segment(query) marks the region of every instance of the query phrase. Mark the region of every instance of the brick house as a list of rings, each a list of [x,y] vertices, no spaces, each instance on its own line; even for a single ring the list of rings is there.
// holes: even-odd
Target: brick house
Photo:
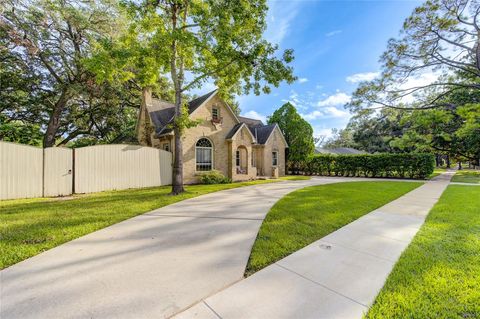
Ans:
[[[185,184],[199,182],[199,175],[211,170],[218,170],[235,181],[255,179],[259,177],[275,177],[285,175],[285,150],[288,146],[282,133],[277,124],[267,125],[258,120],[237,116],[226,102],[222,100],[216,90],[192,100],[188,104],[190,119],[201,120],[197,126],[185,130],[183,138],[183,171]],[[172,122],[174,113],[174,104],[153,98],[144,102],[146,112],[140,112],[137,128],[137,136],[141,145],[149,145],[169,151],[174,152],[174,134],[170,126]]]

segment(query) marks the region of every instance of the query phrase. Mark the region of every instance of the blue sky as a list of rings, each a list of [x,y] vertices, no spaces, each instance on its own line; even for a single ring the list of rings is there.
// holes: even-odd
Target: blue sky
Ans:
[[[252,95],[239,97],[242,115],[263,119],[287,101],[291,101],[302,115],[310,122],[316,135],[331,135],[331,128],[344,128],[351,116],[343,107],[358,84],[359,80],[373,78],[380,68],[379,58],[386,47],[388,39],[398,35],[404,20],[421,1],[285,1],[269,0],[268,29],[265,35],[268,40],[279,43],[281,49],[292,48],[295,52],[294,70],[299,79],[296,83],[289,85],[285,84],[273,89],[271,94],[258,96]]]

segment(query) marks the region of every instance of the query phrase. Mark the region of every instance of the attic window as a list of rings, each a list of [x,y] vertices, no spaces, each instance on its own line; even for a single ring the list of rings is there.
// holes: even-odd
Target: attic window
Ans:
[[[215,107],[213,108],[212,109],[212,120],[216,122],[218,122],[220,119],[219,113],[219,109]]]

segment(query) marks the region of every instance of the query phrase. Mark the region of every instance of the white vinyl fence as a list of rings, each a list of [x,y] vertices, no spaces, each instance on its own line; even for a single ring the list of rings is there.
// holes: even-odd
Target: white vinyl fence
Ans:
[[[107,190],[148,187],[172,184],[172,154],[169,152],[150,147],[145,147],[130,145],[99,145],[97,146],[84,147],[75,150],[75,193],[86,193]]]
[[[0,200],[5,199],[22,198],[37,197],[41,197],[43,192],[43,150],[36,147],[11,143],[0,142]]]
[[[72,194],[73,180],[73,163],[72,158],[73,154],[73,150],[68,148],[46,148],[44,151],[44,197],[63,196]]]
[[[115,190],[165,185],[171,184],[172,178],[172,153],[154,148],[130,145],[102,145],[79,148],[74,150],[67,148],[51,148],[43,149],[35,147],[0,141],[0,200],[5,199],[59,196],[69,195],[73,193],[87,193],[108,190]]]

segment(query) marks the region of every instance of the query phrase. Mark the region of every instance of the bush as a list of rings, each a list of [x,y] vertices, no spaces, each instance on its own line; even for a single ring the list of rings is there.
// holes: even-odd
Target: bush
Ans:
[[[398,154],[386,154],[370,154],[348,155],[315,155],[304,163],[302,169],[305,174],[313,175],[334,176],[352,176],[375,177],[421,178],[426,178],[434,171],[434,154],[420,153]]]
[[[206,172],[201,175],[200,179],[202,184],[225,184],[230,183],[233,181],[231,179],[223,175],[220,171],[215,170],[211,170],[213,171]]]

